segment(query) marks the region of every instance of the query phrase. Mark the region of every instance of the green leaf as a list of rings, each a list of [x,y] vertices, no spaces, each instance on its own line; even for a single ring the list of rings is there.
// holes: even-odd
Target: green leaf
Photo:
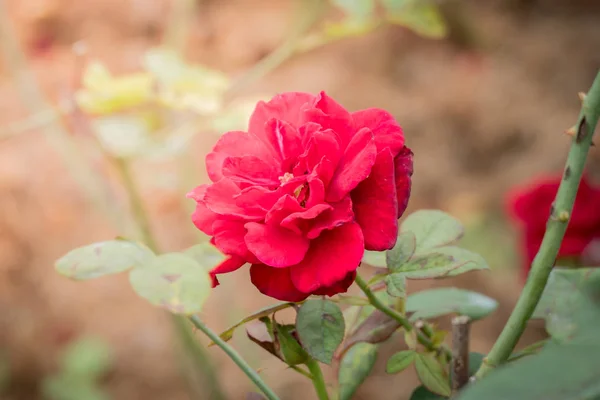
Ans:
[[[410,259],[415,252],[417,243],[415,234],[410,231],[405,232],[401,232],[398,237],[397,242],[393,249],[386,252],[386,263],[387,267],[390,271],[394,272]]]
[[[461,223],[455,218],[439,210],[419,210],[407,216],[401,224],[400,229],[401,233],[408,232],[413,232],[416,238],[416,252],[441,246],[444,246],[456,241],[462,237],[464,229]]]
[[[350,400],[358,388],[369,375],[375,363],[377,356],[378,346],[373,344],[361,342],[354,345],[345,353],[341,361],[338,374],[339,388],[339,400]]]
[[[106,275],[119,273],[135,267],[143,266],[149,262],[155,257],[151,250],[144,246],[138,243],[125,240],[112,240],[96,243],[74,249],[58,260],[55,264],[56,271],[62,275],[77,280],[88,280]]]
[[[293,366],[306,363],[310,359],[308,355],[294,336],[295,326],[293,325],[281,325],[277,323],[274,323],[274,340],[276,349],[281,356],[281,359],[288,365]]]
[[[421,385],[416,388],[411,395],[410,399],[408,400],[444,400],[447,398],[431,392],[425,386]]]
[[[580,287],[581,299],[577,308],[573,310],[573,321],[576,327],[569,341],[560,342],[550,341],[538,354],[507,364],[476,384],[468,386],[457,399],[464,400],[538,399],[551,400],[576,399],[600,399],[600,343],[598,339],[600,335],[600,277],[594,274],[584,286]]]
[[[383,342],[390,338],[393,333],[400,327],[400,324],[395,320],[378,310],[375,310],[369,314],[367,318],[363,320],[358,324],[355,323],[356,328],[349,330],[343,343],[338,349],[336,357],[339,357],[339,355],[344,353],[347,349],[360,342],[365,342],[375,344]]]
[[[444,370],[433,354],[429,353],[425,354],[417,353],[415,359],[415,369],[420,380],[426,388],[433,392],[446,397],[450,396],[451,392],[450,384],[448,379],[448,375]]]
[[[296,323],[297,332],[301,343],[305,349],[313,358],[326,364],[330,364],[336,349],[341,343],[344,337],[345,325],[342,312],[336,304],[330,301],[322,299],[312,299],[306,301],[300,308],[297,314]]]
[[[387,292],[390,296],[403,298],[406,297],[406,277],[402,274],[390,274],[385,277],[385,281],[387,290]]]
[[[417,353],[413,350],[405,350],[396,353],[389,358],[386,367],[386,372],[389,374],[395,374],[400,372],[404,370],[411,365],[414,361]]]
[[[441,13],[437,5],[419,0],[408,1],[406,0],[384,0],[384,5],[387,5],[386,20],[391,23],[403,26],[412,30],[416,33],[423,36],[436,39],[445,37],[448,29]]]
[[[495,300],[484,295],[471,291],[455,288],[437,288],[421,291],[409,296],[406,302],[406,311],[414,313],[410,318],[411,321],[438,317],[444,315],[454,313],[468,316],[473,320],[480,319],[490,314],[497,308],[498,304]]]
[[[401,273],[408,279],[423,279],[447,277],[456,276],[473,270],[490,269],[486,261],[479,255],[464,249],[452,246],[440,247],[417,254],[408,262],[401,266],[395,273]]]
[[[247,317],[240,320],[236,323],[220,334],[221,339],[225,341],[229,341],[233,336],[235,329],[253,320],[268,316],[276,312],[290,307],[296,303],[289,302],[283,302],[260,309]],[[211,343],[210,346],[214,345],[214,343]]]
[[[157,257],[147,265],[133,269],[129,274],[130,283],[136,293],[154,305],[165,309],[173,313],[190,315],[201,311],[202,307],[210,292],[211,286],[211,279],[206,269],[202,268],[195,260],[182,253],[168,253]]]
[[[207,242],[203,242],[205,243],[200,243],[184,250],[182,253],[192,258],[200,265],[209,271],[215,266],[219,264],[225,260],[225,256],[215,247]]]
[[[600,278],[600,269],[596,268],[565,269],[555,267],[551,273],[548,282],[541,299],[533,315],[534,318],[542,318],[546,320],[546,328],[549,334],[554,338],[560,340],[565,340],[575,331],[577,327],[573,319],[574,311],[578,309],[585,300],[585,296],[580,289],[591,279]]]
[[[374,251],[365,251],[361,262],[369,265],[375,267],[379,267],[386,268],[386,252]]]

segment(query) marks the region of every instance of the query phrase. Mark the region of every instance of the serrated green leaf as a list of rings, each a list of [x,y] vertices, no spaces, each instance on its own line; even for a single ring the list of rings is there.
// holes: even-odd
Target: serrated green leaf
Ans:
[[[386,367],[386,372],[389,374],[395,374],[400,372],[404,370],[410,366],[414,361],[417,353],[413,350],[405,350],[396,353],[389,358]]]
[[[423,319],[433,318],[452,313],[469,316],[473,320],[480,319],[490,314],[497,308],[498,304],[495,300],[484,295],[471,291],[455,288],[437,288],[418,292],[409,296],[406,302],[406,311],[414,314],[409,318],[412,321]]]
[[[450,384],[448,378],[448,374],[444,370],[434,355],[429,353],[425,354],[421,353],[417,353],[414,361],[415,363],[415,368],[418,376],[423,385],[432,392],[446,397],[450,396],[451,392]]]
[[[219,264],[225,260],[225,255],[219,251],[216,247],[211,244],[207,242],[203,242],[205,243],[200,243],[188,248],[182,252],[196,261],[200,265],[209,271],[215,266]]]
[[[182,253],[168,253],[155,258],[148,264],[130,271],[129,279],[132,287],[137,294],[154,305],[165,309],[173,313],[189,315],[194,314],[200,311],[211,290],[211,279],[206,269],[201,266],[192,258]]]
[[[378,346],[373,344],[361,342],[354,345],[346,351],[341,361],[338,374],[339,390],[339,400],[350,400],[358,388],[369,375],[375,363],[377,356]]]
[[[386,252],[386,263],[387,267],[390,271],[394,272],[398,269],[412,257],[416,250],[417,243],[416,242],[416,237],[414,233],[409,231],[399,233],[396,244],[393,249]]]
[[[416,250],[417,254],[421,251],[447,245],[459,239],[463,235],[464,231],[463,225],[455,218],[439,210],[419,210],[406,217],[400,226],[401,233],[408,232],[413,232],[416,239]]]
[[[423,279],[447,277],[456,276],[473,270],[490,269],[486,261],[479,255],[464,249],[452,246],[445,246],[421,252],[417,254],[408,262],[402,265],[396,272],[402,274],[408,279]]]
[[[390,274],[385,277],[385,280],[387,292],[390,296],[403,298],[406,297],[406,277],[402,274]]]
[[[235,329],[253,320],[268,316],[276,312],[290,307],[296,303],[288,302],[282,302],[274,305],[268,306],[263,308],[240,320],[219,335],[224,341],[229,341],[233,336]],[[214,343],[211,343],[210,346],[214,345]]]
[[[119,273],[129,269],[145,265],[155,257],[151,250],[141,244],[125,240],[112,240],[96,243],[74,249],[58,260],[55,264],[56,271],[64,276],[77,280],[88,280],[106,275]]]
[[[296,323],[297,334],[303,347],[313,358],[326,364],[330,364],[336,350],[344,338],[345,324],[342,312],[336,304],[330,301],[322,299],[311,299],[302,304],[297,314]]]
[[[362,262],[371,266],[376,267],[386,268],[386,252],[372,251],[365,251],[361,262]]]
[[[600,278],[600,269],[593,268],[568,269],[555,267],[552,271],[541,299],[533,315],[533,318],[542,318],[546,320],[546,329],[553,338],[560,340],[566,340],[577,328],[573,319],[574,311],[578,309],[585,300],[584,294],[581,292],[581,288],[591,279]]]

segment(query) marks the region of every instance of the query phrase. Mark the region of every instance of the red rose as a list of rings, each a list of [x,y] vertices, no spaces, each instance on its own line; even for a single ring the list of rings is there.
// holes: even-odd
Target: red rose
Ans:
[[[508,211],[512,218],[520,225],[524,238],[523,247],[525,258],[524,271],[526,275],[529,271],[533,260],[538,251],[546,229],[551,207],[559,187],[561,177],[552,177],[539,179],[528,185],[514,189],[508,196]],[[591,186],[585,175],[581,181],[572,213],[566,233],[558,253],[558,258],[580,258],[590,243],[595,239],[600,238],[600,187]]]
[[[206,158],[207,171],[212,183],[198,187],[187,195],[198,203],[192,219],[199,229],[212,237],[211,243],[229,257],[211,272],[214,287],[218,282],[215,275],[235,271],[246,263],[251,263],[250,274],[252,283],[264,294],[285,301],[300,301],[312,294],[329,296],[345,291],[353,282],[365,249],[372,250],[386,250],[395,246],[398,230],[398,219],[406,208],[411,189],[412,151],[405,146],[402,130],[390,114],[380,109],[368,109],[351,113],[323,93],[317,96],[296,92],[280,94],[267,103],[259,102],[249,121],[249,133],[237,131],[225,133]]]

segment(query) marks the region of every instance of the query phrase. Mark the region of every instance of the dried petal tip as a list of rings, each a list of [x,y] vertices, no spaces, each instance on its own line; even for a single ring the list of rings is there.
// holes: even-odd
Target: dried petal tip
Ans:
[[[586,97],[586,93],[582,92],[578,92],[578,96],[580,100],[581,101],[583,102],[584,101]]]

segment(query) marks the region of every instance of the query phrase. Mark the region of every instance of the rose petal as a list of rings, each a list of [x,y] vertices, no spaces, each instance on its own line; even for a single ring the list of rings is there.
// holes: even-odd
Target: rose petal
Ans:
[[[249,125],[249,131],[257,136],[266,144],[270,143],[265,130],[265,126],[268,120],[273,118],[284,121],[293,126],[298,126],[302,125],[303,114],[301,110],[312,106],[316,99],[315,95],[299,92],[288,92],[274,96],[269,102],[259,102],[250,118]]]
[[[356,271],[351,271],[353,272],[348,273],[344,279],[338,282],[333,285],[328,287],[324,287],[320,288],[313,293],[314,295],[329,296],[333,296],[340,293],[345,293],[352,284],[356,277]]]
[[[231,272],[235,271],[244,265],[246,262],[245,260],[237,256],[230,256],[209,272],[212,280],[212,286],[213,288],[220,284],[216,276],[218,274],[222,274]]]
[[[326,197],[328,202],[335,202],[340,200],[368,176],[375,161],[377,153],[373,135],[369,128],[364,128],[354,136],[346,149],[344,154],[330,183]]]
[[[368,178],[361,182],[351,193],[352,202],[356,221],[360,226],[363,232],[366,250],[384,251],[393,248],[397,240],[398,232],[398,221],[397,216],[398,210],[396,190],[394,176],[394,162],[392,154],[388,147],[379,153]]]
[[[355,271],[360,263],[364,252],[364,242],[362,232],[358,224],[351,222],[336,229],[324,232],[316,239],[311,242],[310,248],[303,260],[290,268],[292,281],[295,287],[302,292],[311,293],[323,287],[329,287],[334,285],[345,278],[349,272]]]
[[[309,240],[294,232],[276,225],[267,225],[255,222],[251,222],[245,225],[248,232],[245,236],[245,241],[248,248],[262,263],[274,267],[285,267],[299,263],[304,257],[309,247]]]
[[[215,222],[212,227],[214,232],[214,236],[212,239],[213,244],[223,253],[229,255],[235,255],[245,260],[250,263],[256,263],[258,261],[253,254],[249,252],[245,242],[245,236],[247,232],[246,228],[244,227],[245,221],[223,220]]]
[[[373,133],[378,152],[381,152],[386,147],[390,148],[392,155],[396,156],[404,146],[404,136],[401,128],[391,114],[384,110],[376,108],[370,108],[352,113],[352,117],[354,124],[354,129],[357,131],[364,127],[369,128]]]
[[[279,199],[267,214],[265,218],[265,223],[271,225],[280,225],[283,219],[284,219],[293,213],[299,212],[305,210],[299,203],[297,199],[289,195],[285,195]]]
[[[223,216],[249,220],[256,220],[260,219],[260,216],[250,214],[244,209],[238,206],[235,201],[235,197],[240,194],[240,190],[237,185],[227,178],[224,178],[219,181],[207,187],[204,199],[205,204],[208,209],[213,212]]]
[[[211,152],[207,155],[205,160],[208,176],[214,183],[223,178],[222,169],[223,163],[227,157],[240,157],[249,154],[266,161],[271,161],[274,165],[278,162],[273,158],[273,154],[268,148],[256,135],[249,133],[238,131],[232,131],[224,134],[218,141]]]
[[[345,108],[325,94],[325,92],[321,92],[317,98],[313,107],[305,111],[305,122],[311,122],[320,124],[323,130],[330,129],[336,132],[340,140],[341,148],[345,148],[350,141],[355,131],[352,125],[352,116]]]
[[[241,157],[228,157],[223,161],[222,172],[223,176],[235,183],[242,189],[251,186],[261,186],[273,189],[278,187],[280,183],[278,179],[280,175],[280,171],[276,169],[274,165],[254,156],[245,156]]]
[[[261,264],[253,264],[250,269],[251,282],[257,287],[260,292],[270,297],[283,301],[298,302],[307,298],[309,294],[298,291],[291,281],[289,268],[274,268]]]
[[[296,129],[287,122],[273,118],[268,120],[265,126],[265,133],[270,145],[283,163],[282,169],[285,173],[289,171],[292,162],[295,162],[298,157],[302,152],[301,138]]]
[[[315,132],[308,142],[306,151],[298,157],[298,162],[294,170],[295,175],[307,174],[311,171],[321,162],[324,157],[330,161],[332,166],[335,168],[342,156],[337,136],[332,130]]]
[[[412,179],[411,179],[413,172],[413,153],[406,145],[394,159],[395,169],[395,180],[398,210],[397,217],[400,218],[406,209],[407,207],[411,192]]]
[[[289,215],[281,221],[281,226],[285,228],[289,229],[301,235],[305,233],[310,225],[311,222],[324,212],[328,210],[333,210],[333,207],[327,204],[319,204],[312,207],[299,212],[296,212]]]
[[[316,218],[306,236],[310,239],[315,239],[325,230],[332,230],[346,223],[354,220],[354,214],[350,197],[345,197],[342,201],[335,203],[331,203],[332,208],[325,211]]]
[[[197,202],[195,210],[192,214],[192,221],[197,228],[208,235],[212,235],[213,231],[212,224],[218,219],[218,215],[207,208],[204,201],[206,191],[209,185],[201,185],[188,193],[185,197],[193,199]]]

